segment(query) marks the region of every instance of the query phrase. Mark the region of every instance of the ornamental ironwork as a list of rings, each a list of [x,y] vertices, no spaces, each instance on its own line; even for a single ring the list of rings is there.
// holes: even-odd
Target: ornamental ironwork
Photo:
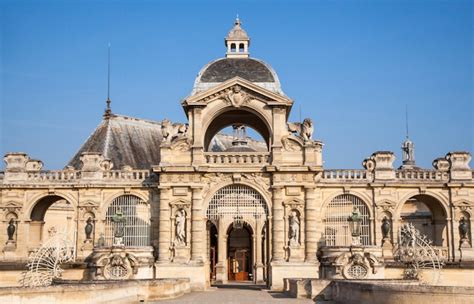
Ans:
[[[24,272],[20,284],[24,287],[30,287],[47,286],[51,285],[54,279],[60,278],[63,271],[61,267],[62,264],[75,261],[75,242],[68,237],[67,231],[61,232],[57,232],[55,231],[45,243],[32,254],[27,265],[28,270]]]
[[[405,265],[404,276],[405,279],[423,279],[423,281],[431,284],[435,284],[439,281],[440,271],[444,263],[437,250],[432,245],[432,241],[418,231],[413,224],[409,223],[402,226],[399,233],[399,243],[394,252],[394,258]],[[427,272],[422,271],[429,269],[433,271]]]

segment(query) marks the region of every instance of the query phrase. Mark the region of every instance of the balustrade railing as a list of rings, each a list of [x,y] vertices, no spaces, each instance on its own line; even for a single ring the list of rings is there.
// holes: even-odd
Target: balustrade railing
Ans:
[[[432,181],[441,180],[448,180],[449,178],[449,174],[448,172],[444,172],[433,170],[397,170],[395,174],[397,180],[414,180],[412,181],[421,180],[428,180]]]
[[[29,172],[27,174],[27,180],[30,181],[68,181],[77,180],[81,178],[81,173],[80,171],[70,170],[47,170],[49,171]]]
[[[209,152],[204,154],[207,164],[230,164],[247,165],[251,165],[268,164],[270,159],[269,152],[235,152],[237,153],[231,152]]]
[[[368,171],[364,170],[324,170],[322,175],[322,179],[328,181],[340,181],[342,180],[347,181],[351,180],[358,181],[365,181],[369,178],[371,174]]]
[[[144,180],[150,177],[150,171],[148,170],[133,170],[129,171],[113,170],[109,170],[111,171],[107,171],[103,172],[103,178],[109,180],[116,180],[139,181]]]

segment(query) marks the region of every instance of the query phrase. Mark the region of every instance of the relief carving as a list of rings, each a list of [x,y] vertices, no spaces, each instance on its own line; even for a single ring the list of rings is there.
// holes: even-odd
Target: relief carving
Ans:
[[[250,95],[243,91],[241,87],[238,85],[234,85],[228,92],[224,94],[224,100],[228,103],[229,103],[234,107],[238,108],[244,104],[248,103],[250,100]]]

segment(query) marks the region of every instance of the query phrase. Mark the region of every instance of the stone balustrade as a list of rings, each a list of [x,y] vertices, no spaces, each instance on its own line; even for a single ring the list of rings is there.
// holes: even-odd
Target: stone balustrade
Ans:
[[[103,178],[109,180],[113,180],[142,181],[149,178],[150,176],[150,171],[148,170],[133,170],[129,171],[113,170],[109,170],[111,171],[107,171],[103,172]]]
[[[449,180],[449,172],[445,172],[433,170],[399,170],[395,172],[396,179],[401,180],[407,180],[416,181],[418,180],[445,181]]]
[[[371,178],[371,174],[369,171],[365,170],[324,170],[322,175],[322,179],[326,181],[352,181],[350,180],[359,181],[368,181],[369,178]]]
[[[60,182],[62,181],[67,182],[81,179],[81,172],[74,170],[47,170],[49,171],[27,172],[27,181],[44,182]]]
[[[225,164],[253,165],[263,165],[269,163],[270,155],[268,152],[208,152],[203,155],[205,155],[206,163],[214,165]]]
[[[143,181],[150,180],[152,176],[150,170],[106,170],[98,173],[97,178],[92,179],[85,176],[83,171],[77,170],[66,169],[64,170],[47,170],[43,171],[27,172],[18,179],[12,180],[5,179],[5,172],[0,171],[0,183],[4,182],[9,184],[14,183],[26,184],[33,183],[68,183],[95,182],[99,183],[104,182],[113,182],[142,183]]]

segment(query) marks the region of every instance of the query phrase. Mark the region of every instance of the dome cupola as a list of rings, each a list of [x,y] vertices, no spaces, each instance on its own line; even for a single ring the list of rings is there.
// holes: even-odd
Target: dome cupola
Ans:
[[[250,39],[248,35],[245,30],[241,27],[241,23],[239,18],[237,17],[234,23],[234,27],[230,30],[225,40],[225,44],[227,48],[226,58],[248,58],[249,54],[248,49],[250,45]]]

